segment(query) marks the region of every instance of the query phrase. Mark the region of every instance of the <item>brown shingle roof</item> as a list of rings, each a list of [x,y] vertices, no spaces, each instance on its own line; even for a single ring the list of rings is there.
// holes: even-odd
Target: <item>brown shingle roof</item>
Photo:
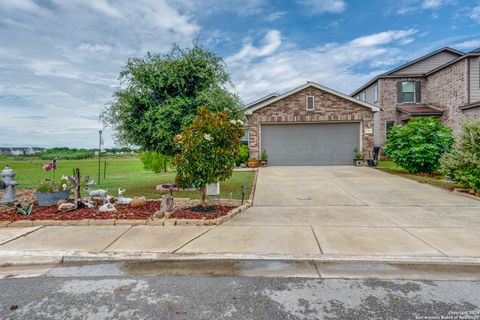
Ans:
[[[417,116],[441,116],[443,113],[443,111],[430,107],[426,105],[420,105],[416,106],[397,106],[397,110],[408,115]]]

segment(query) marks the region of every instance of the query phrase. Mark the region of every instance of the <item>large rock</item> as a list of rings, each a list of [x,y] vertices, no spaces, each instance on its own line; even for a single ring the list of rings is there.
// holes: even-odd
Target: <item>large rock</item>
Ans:
[[[130,204],[131,207],[134,208],[142,207],[146,205],[146,201],[145,197],[136,197],[134,198],[133,198]]]
[[[76,206],[72,203],[63,203],[58,206],[58,211],[66,211],[73,210],[75,207]]]

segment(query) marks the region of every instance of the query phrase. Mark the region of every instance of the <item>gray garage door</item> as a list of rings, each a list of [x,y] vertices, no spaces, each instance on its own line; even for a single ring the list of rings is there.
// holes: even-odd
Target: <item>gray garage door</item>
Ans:
[[[339,165],[352,164],[353,160],[353,149],[359,147],[359,123],[324,123],[322,124],[286,124],[280,125],[266,124],[262,125],[261,146],[262,150],[266,150],[269,156],[268,161],[270,165],[284,166],[293,165]]]

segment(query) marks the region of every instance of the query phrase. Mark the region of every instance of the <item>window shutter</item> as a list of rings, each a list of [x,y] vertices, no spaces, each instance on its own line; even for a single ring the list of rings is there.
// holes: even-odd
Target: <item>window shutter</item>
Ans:
[[[419,103],[421,103],[421,81],[416,81],[415,84],[415,93],[416,99],[415,99],[416,101],[414,102]]]
[[[403,102],[402,95],[402,83],[401,81],[397,81],[397,103],[399,103]]]

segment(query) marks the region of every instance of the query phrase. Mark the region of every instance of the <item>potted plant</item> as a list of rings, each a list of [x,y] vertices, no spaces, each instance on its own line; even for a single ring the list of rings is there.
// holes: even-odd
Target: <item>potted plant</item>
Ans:
[[[40,206],[48,206],[56,204],[60,200],[69,200],[70,190],[67,184],[67,180],[60,180],[57,184],[50,180],[43,180],[36,189],[37,191],[35,194],[37,201]]]
[[[259,161],[255,158],[257,157],[251,157],[253,158],[249,159],[247,164],[249,168],[255,168],[259,166]]]
[[[362,166],[363,164],[363,156],[364,158],[363,150],[356,148],[353,150],[354,156],[353,162],[355,166]]]
[[[266,150],[263,150],[261,154],[260,164],[262,167],[266,167],[268,164],[268,152],[267,154]]]

